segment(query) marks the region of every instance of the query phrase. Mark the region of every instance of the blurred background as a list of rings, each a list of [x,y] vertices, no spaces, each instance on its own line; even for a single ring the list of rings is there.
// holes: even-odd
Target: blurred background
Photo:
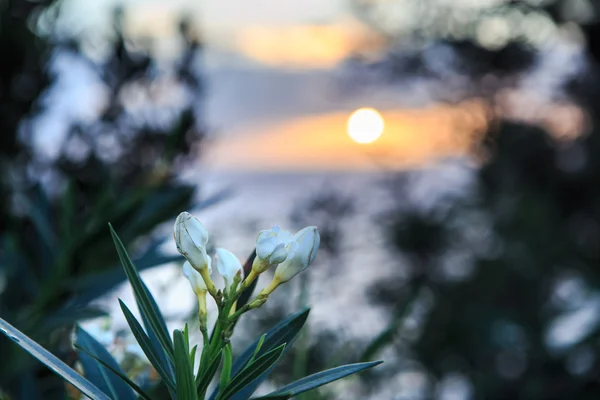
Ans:
[[[0,315],[72,365],[78,366],[69,337],[75,323],[81,323],[113,352],[137,381],[149,385],[157,379],[141,356],[116,305],[117,296],[133,303],[106,227],[109,220],[127,245],[173,329],[194,320],[195,297],[181,273],[181,261],[170,238],[173,220],[182,209],[195,213],[211,234],[211,246],[228,248],[243,260],[253,251],[256,233],[277,224],[290,231],[317,224],[323,242],[314,266],[278,290],[260,311],[249,315],[235,338],[238,350],[284,315],[310,304],[309,327],[268,385],[275,387],[302,375],[345,363],[383,358],[385,364],[357,378],[339,382],[302,399],[597,399],[600,395],[600,73],[600,2],[593,0],[347,0],[326,1],[249,0],[0,0]],[[71,388],[3,337],[0,341],[0,399],[78,398]]]

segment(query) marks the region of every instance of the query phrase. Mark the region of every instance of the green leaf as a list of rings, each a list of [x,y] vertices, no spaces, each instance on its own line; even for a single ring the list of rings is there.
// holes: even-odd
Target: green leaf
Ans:
[[[176,381],[177,397],[178,400],[197,400],[198,398],[196,386],[192,366],[190,362],[188,346],[185,340],[183,332],[180,330],[175,330],[173,334],[174,344]]]
[[[123,244],[111,225],[109,224],[111,234],[124,270],[131,285],[142,316],[150,324],[149,328],[156,337],[171,360],[173,360],[173,346],[164,321],[153,299],[141,279],[135,267],[131,261]]]
[[[261,399],[267,400],[282,399],[288,399],[292,397],[337,380],[373,367],[382,363],[384,361],[376,361],[371,362],[351,364],[323,371],[306,377],[287,385],[280,389],[262,397],[255,398],[256,400]]]
[[[240,392],[247,387],[251,385],[254,381],[258,380],[275,365],[285,350],[286,345],[283,344],[278,347],[261,356],[249,365],[232,379],[229,384],[218,397],[218,399],[232,399],[232,396]]]
[[[174,377],[173,363],[172,363],[168,353],[161,344],[158,336],[152,328],[150,322],[143,313],[141,313],[143,325],[152,345],[159,356],[159,358],[164,368]],[[168,332],[164,319],[153,297],[142,280],[142,285],[147,295],[151,305],[161,324],[161,328],[166,332]],[[137,304],[139,309],[142,309],[138,300]]]
[[[256,355],[257,356],[262,355],[283,344],[286,344],[286,348],[290,348],[295,338],[302,328],[307,320],[310,309],[307,308],[303,310],[287,317],[269,330],[262,336],[247,348],[236,360],[232,368],[232,374],[235,375],[247,364],[254,354],[260,342],[262,344]]]
[[[154,347],[138,321],[121,299],[119,299],[119,304],[131,330],[135,338],[142,350],[170,390],[175,391],[175,383],[173,375],[168,373],[169,368],[163,364],[160,359],[160,355],[156,353]]]
[[[231,377],[232,359],[232,354],[231,347],[229,344],[224,347],[224,358],[223,367],[221,372],[220,383],[219,388],[223,388],[227,387]]]
[[[75,344],[75,348],[84,353],[93,359],[97,362],[105,367],[121,379],[138,394],[141,399],[145,400],[153,400],[145,391],[134,382],[125,375],[122,371],[114,369],[113,367],[101,359]]]
[[[223,353],[222,348],[217,355],[215,355],[206,369],[203,373],[200,373],[200,365],[196,380],[196,383],[198,387],[198,393],[204,394],[208,387],[220,364]]]
[[[258,400],[262,399],[269,400],[288,400],[290,397],[286,395],[275,395],[271,396],[267,395],[267,396],[258,397],[254,397],[249,400]]]
[[[232,375],[235,375],[247,365],[253,357],[255,358],[260,356],[283,344],[286,344],[285,351],[289,350],[292,346],[298,334],[307,320],[310,309],[308,308],[289,316],[270,329],[265,335],[264,339],[261,337],[251,345],[236,359],[232,368]],[[270,370],[265,372],[266,373],[231,399],[234,400],[244,400],[250,397],[250,396],[268,375]],[[211,396],[211,400],[216,399],[216,389]],[[256,350],[260,342],[262,345],[258,351]]]
[[[98,364],[95,360],[85,353],[88,353],[102,360],[113,369],[124,375],[118,364],[106,349],[88,333],[77,325],[76,332],[77,338],[75,344],[86,352],[81,354],[79,358],[83,367],[85,377],[89,380],[104,392],[110,394],[113,399],[136,400],[135,395],[129,386],[103,366]]]
[[[48,367],[54,372],[70,383],[83,393],[87,397],[94,400],[112,400],[108,396],[86,379],[55,356],[25,335],[1,318],[0,319],[0,331]]]
[[[192,369],[194,369],[196,353],[197,351],[198,345],[194,345],[190,353],[190,361],[192,365]]]
[[[266,337],[266,334],[263,334],[260,338],[253,354],[250,360],[249,359],[249,363],[251,363],[255,360],[257,355],[262,348],[262,346]]]

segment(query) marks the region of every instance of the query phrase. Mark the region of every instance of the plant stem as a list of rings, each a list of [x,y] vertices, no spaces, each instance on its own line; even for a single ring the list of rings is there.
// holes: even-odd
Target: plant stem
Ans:
[[[233,322],[249,309],[249,304],[246,304],[229,317],[229,321],[232,322]]]

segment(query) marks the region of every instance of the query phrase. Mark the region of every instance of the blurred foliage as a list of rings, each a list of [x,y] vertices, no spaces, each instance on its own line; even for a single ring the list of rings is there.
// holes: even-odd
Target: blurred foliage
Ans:
[[[381,387],[398,388],[398,399],[597,399],[600,395],[597,372],[600,368],[600,160],[596,156],[600,151],[600,2],[592,0],[507,1],[380,0],[354,0],[357,15],[385,37],[393,50],[376,63],[355,58],[349,65],[374,76],[377,81],[406,81],[416,77],[431,78],[437,91],[430,96],[436,101],[458,101],[468,96],[484,102],[489,111],[489,125],[481,140],[474,141],[472,152],[479,164],[459,168],[469,183],[457,189],[440,179],[435,195],[415,195],[418,183],[436,176],[437,166],[428,171],[407,171],[388,176],[384,183],[396,204],[376,218],[397,264],[398,272],[370,288],[372,302],[390,311],[388,324],[371,342],[339,344],[340,332],[328,341],[326,331],[302,348],[308,371],[320,368],[336,355],[326,343],[335,342],[345,357],[362,351],[363,359],[385,357],[387,367],[371,373],[362,381],[374,397]],[[519,88],[519,82],[536,92],[527,75],[549,59],[541,60],[542,53],[561,52],[557,41],[566,40],[581,46],[584,60],[579,70],[554,87],[546,100],[571,103],[584,116],[583,130],[566,138],[533,123],[511,121],[498,112],[498,94],[508,87]],[[313,212],[313,224],[337,227],[351,209],[346,201],[324,192],[295,214],[293,220]],[[452,86],[454,79],[460,89],[447,94],[443,85]],[[486,37],[490,22],[498,28]],[[549,88],[539,87],[544,98]],[[564,113],[564,120],[578,116]],[[528,107],[526,99],[516,107]]]
[[[566,26],[577,24],[588,40],[588,49],[595,57],[598,53],[597,27],[599,4],[597,0],[494,0],[490,1],[462,0],[451,1],[443,0],[349,0],[357,17],[392,43],[399,42],[412,45],[429,45],[432,40],[461,41],[473,43],[491,50],[499,51],[503,48],[518,43],[532,46],[536,46],[548,41]]]
[[[491,91],[499,88],[489,79],[510,79],[501,81],[504,85],[512,83],[523,72],[536,63],[536,52],[541,49],[548,50],[564,39],[585,47],[587,55],[596,62],[600,61],[600,2],[596,0],[507,0],[484,1],[464,0],[449,1],[443,0],[349,0],[356,16],[374,31],[378,32],[391,51],[381,60],[369,64],[369,68],[380,78],[400,80],[411,74],[444,80],[455,79],[459,85],[444,100],[456,100],[457,95],[490,95]],[[480,78],[488,78],[482,82]]]
[[[441,398],[442,394],[477,399],[594,399],[600,396],[597,372],[600,367],[600,335],[598,294],[600,279],[600,162],[596,156],[600,151],[600,132],[599,36],[598,1],[547,1],[536,7],[533,2],[499,1],[490,9],[478,8],[474,25],[494,12],[512,12],[517,8],[542,15],[556,27],[576,26],[585,42],[586,71],[563,82],[560,96],[567,97],[584,112],[588,119],[585,131],[573,138],[558,138],[538,126],[508,121],[493,115],[483,142],[476,143],[473,152],[481,157],[481,167],[463,169],[473,182],[462,194],[417,201],[411,194],[414,182],[420,178],[419,172],[401,173],[389,182],[394,198],[403,200],[380,217],[390,248],[406,261],[398,279],[387,279],[371,289],[375,303],[394,309],[389,325],[366,349],[365,356],[370,357],[382,351],[393,349],[398,357],[397,370],[373,378],[368,384],[374,388],[403,372],[419,372],[427,378],[418,398]],[[475,34],[458,39],[437,30],[427,40],[440,40],[450,45],[465,69],[459,69],[473,81],[484,75],[507,76],[534,66],[538,52],[518,35],[509,37],[505,44],[496,48],[484,47]],[[380,63],[396,80],[404,79],[409,69],[392,56]],[[439,13],[445,9],[421,5],[423,11]],[[494,91],[482,98],[494,107]],[[422,58],[416,58],[413,70],[422,70]],[[436,27],[445,17],[440,15],[431,26]],[[580,20],[582,6],[590,13]],[[456,17],[464,10],[456,4]],[[361,2],[368,7],[379,2]]]
[[[102,311],[90,306],[91,302],[111,289],[125,277],[119,266],[106,225],[110,221],[127,243],[132,243],[137,265],[141,269],[163,264],[173,258],[158,251],[161,241],[151,235],[162,222],[173,220],[181,210],[208,205],[215,199],[194,205],[195,188],[175,179],[180,167],[198,151],[204,129],[197,117],[203,88],[198,64],[202,49],[198,35],[187,21],[180,24],[180,37],[183,51],[180,59],[164,67],[160,60],[123,34],[124,11],[118,10],[114,16],[114,31],[102,57],[90,57],[80,39],[52,31],[61,13],[60,3],[54,1],[0,0],[0,54],[4,54],[0,69],[0,253],[0,315],[70,364],[77,358],[71,347],[70,331],[75,320],[101,315]],[[0,369],[0,388],[16,399],[63,398],[65,388],[62,382],[4,338],[0,338],[0,352],[5,367]],[[77,97],[66,99],[61,83],[65,76],[82,70],[80,85],[99,89],[94,98],[101,106],[90,104],[91,116],[66,118],[61,129],[47,122],[58,107],[80,109]],[[179,99],[174,105],[166,105],[165,99]]]

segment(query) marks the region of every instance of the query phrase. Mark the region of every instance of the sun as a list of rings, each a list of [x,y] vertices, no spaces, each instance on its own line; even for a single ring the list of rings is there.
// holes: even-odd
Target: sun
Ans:
[[[372,108],[360,108],[352,113],[349,118],[347,124],[347,132],[351,139],[356,142],[362,144],[374,143],[383,133],[385,124],[384,119],[378,111]]]

